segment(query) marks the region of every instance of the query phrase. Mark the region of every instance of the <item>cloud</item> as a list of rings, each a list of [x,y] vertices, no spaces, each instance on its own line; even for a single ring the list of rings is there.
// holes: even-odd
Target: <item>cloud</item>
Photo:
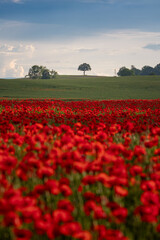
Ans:
[[[98,32],[91,36],[74,37],[69,40],[63,39],[60,42],[52,38],[47,40],[34,42],[34,44],[25,42],[18,43],[10,41],[5,43],[1,42],[0,47],[0,77],[21,77],[26,75],[30,67],[36,64],[46,66],[47,68],[56,70],[60,74],[65,74],[78,75],[81,73],[77,69],[80,64],[84,62],[89,63],[92,69],[88,74],[93,75],[99,75],[110,76],[114,75],[115,69],[118,71],[120,67],[125,66],[130,68],[132,64],[139,69],[146,65],[154,66],[159,63],[159,51],[147,51],[143,48],[153,42],[159,42],[160,36],[160,32],[148,32],[140,31],[136,29],[132,30],[122,30]]]
[[[0,77],[9,78],[7,77],[16,78],[24,77],[24,70],[23,66],[22,66],[17,63],[17,59],[12,59],[10,62],[4,61],[2,66],[1,64],[0,66],[2,74],[3,75]]]
[[[89,53],[98,51],[98,49],[96,48],[89,49],[91,48],[88,49],[82,48],[77,50],[81,53]]]
[[[35,47],[31,44],[30,45],[18,44],[18,45],[13,47],[12,52],[17,53],[31,53],[31,54],[35,51]]]
[[[29,63],[35,51],[35,47],[31,44],[21,44],[17,43],[17,44],[10,42],[8,43],[0,43],[0,78],[11,78],[9,77],[15,78],[24,77],[26,70],[24,69],[29,68]]]
[[[148,44],[143,47],[145,49],[149,49],[155,51],[159,51],[160,49],[160,44]]]
[[[6,44],[0,44],[0,53],[3,54],[9,55],[10,54],[25,54],[23,53],[33,54],[35,50],[35,47],[31,44],[25,45],[27,44],[18,44],[14,45]]]
[[[13,48],[13,46],[5,44],[1,44],[0,47],[0,53],[12,52]]]
[[[17,59],[13,59],[10,63],[9,66],[10,67],[6,70],[12,73],[10,74],[14,76],[17,77],[15,76],[23,77],[24,75],[24,68],[21,66],[17,64]]]

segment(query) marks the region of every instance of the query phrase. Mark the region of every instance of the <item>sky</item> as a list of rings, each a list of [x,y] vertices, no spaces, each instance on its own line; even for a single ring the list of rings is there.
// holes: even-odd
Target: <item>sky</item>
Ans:
[[[77,70],[79,65],[83,63],[89,63],[92,70],[86,73],[89,75],[114,76],[120,67],[125,66],[129,68],[133,65],[138,68],[148,65],[153,67],[160,62],[160,16],[159,12],[160,6],[160,0],[0,0],[0,78],[19,78],[27,75],[29,68],[34,65],[42,65],[55,70],[60,74],[64,74],[78,75],[83,73]]]

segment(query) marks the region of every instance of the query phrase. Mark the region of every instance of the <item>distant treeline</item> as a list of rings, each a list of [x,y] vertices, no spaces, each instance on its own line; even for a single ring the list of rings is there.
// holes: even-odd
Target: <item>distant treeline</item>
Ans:
[[[148,66],[146,65],[140,69],[136,68],[133,64],[131,67],[131,69],[125,67],[121,67],[118,72],[117,75],[120,76],[128,76],[143,75],[160,75],[160,63],[158,64],[154,67]]]

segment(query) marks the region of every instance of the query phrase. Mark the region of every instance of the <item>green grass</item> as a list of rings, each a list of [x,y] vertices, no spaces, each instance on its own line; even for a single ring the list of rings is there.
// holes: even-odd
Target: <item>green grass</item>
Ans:
[[[51,98],[74,99],[98,99],[96,100],[105,99],[155,99],[160,98],[160,76],[147,76],[117,77],[113,77],[81,76],[66,76],[60,75],[55,79],[51,79],[47,80],[43,79],[0,79],[0,97],[13,98]]]

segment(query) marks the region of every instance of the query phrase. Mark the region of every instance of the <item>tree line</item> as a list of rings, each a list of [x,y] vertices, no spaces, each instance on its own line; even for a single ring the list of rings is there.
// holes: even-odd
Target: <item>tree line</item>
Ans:
[[[153,67],[146,65],[141,68],[143,69],[140,69],[136,68],[133,64],[130,69],[125,67],[121,67],[118,72],[117,75],[120,76],[128,76],[143,75],[160,75],[160,63],[158,64],[154,67]]]
[[[133,65],[131,65],[131,68],[121,67],[118,72],[117,75],[120,76],[127,76],[146,75],[160,75],[160,63],[154,67],[148,66],[146,65],[140,69],[137,68]],[[58,74],[54,69],[50,70],[47,68],[43,66],[33,65],[29,70],[28,75],[26,75],[27,78],[36,79],[50,79],[55,78]],[[83,71],[83,74],[84,76],[86,71],[90,71],[91,69],[90,65],[86,63],[82,63],[84,64],[79,65],[78,70]]]

